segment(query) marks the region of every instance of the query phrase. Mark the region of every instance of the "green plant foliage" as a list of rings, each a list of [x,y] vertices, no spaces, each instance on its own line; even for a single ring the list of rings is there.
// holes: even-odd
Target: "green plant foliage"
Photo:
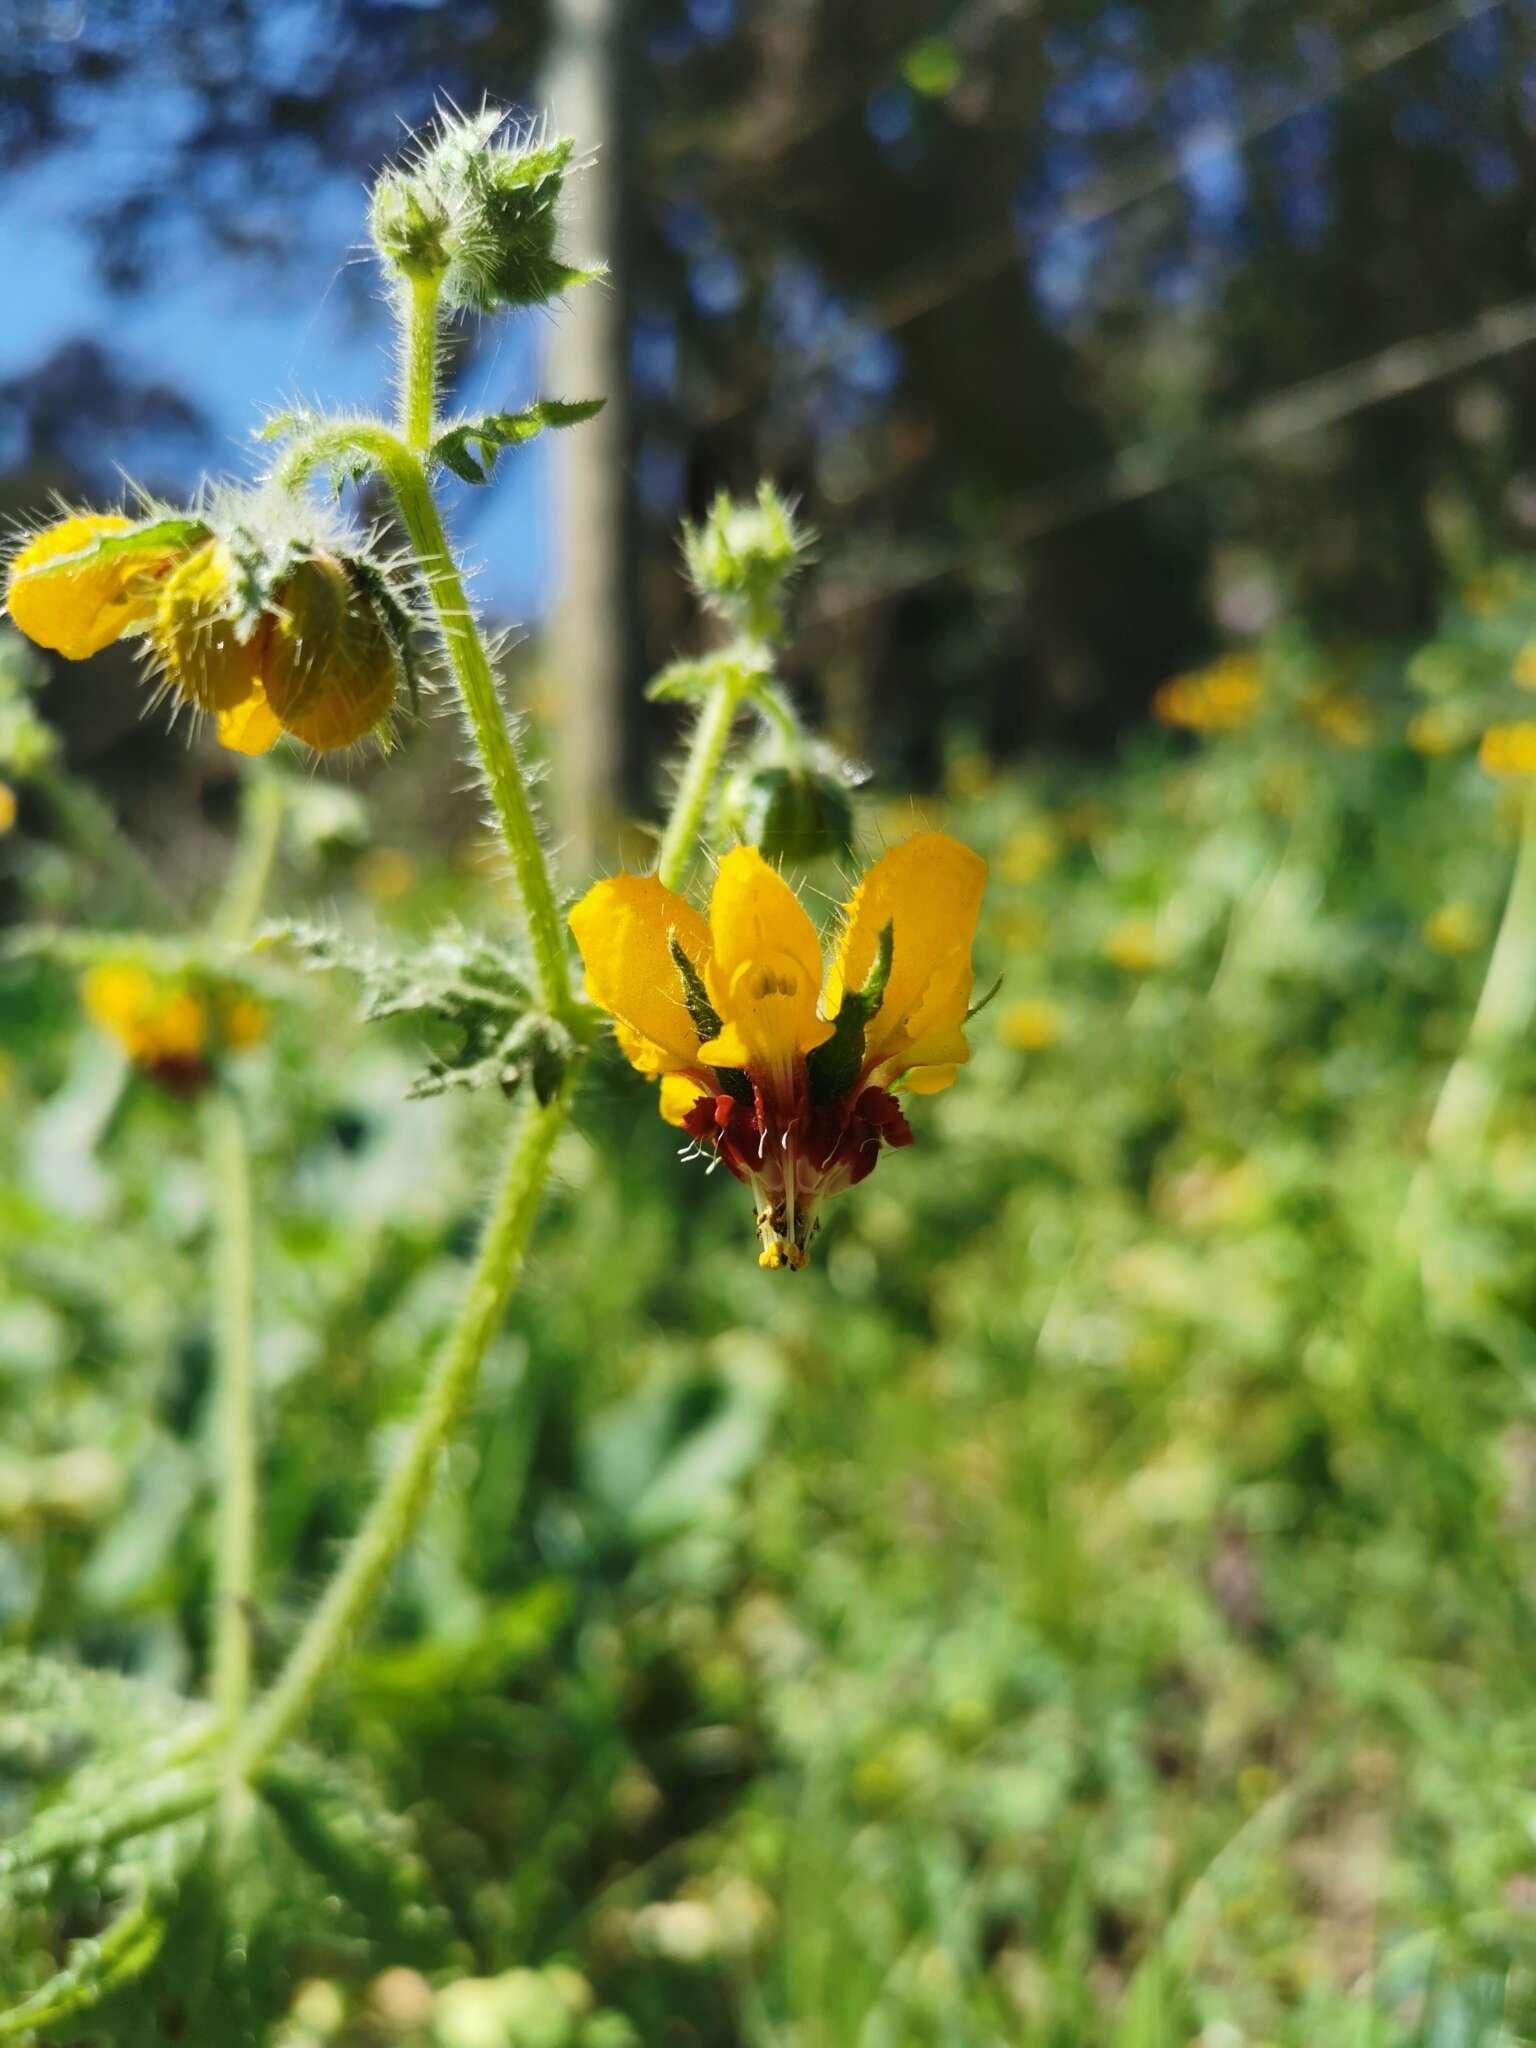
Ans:
[[[575,426],[595,416],[603,408],[603,399],[570,402],[545,400],[516,413],[494,413],[451,425],[434,440],[431,455],[464,481],[475,485],[488,483],[500,452],[526,443],[547,429]]]

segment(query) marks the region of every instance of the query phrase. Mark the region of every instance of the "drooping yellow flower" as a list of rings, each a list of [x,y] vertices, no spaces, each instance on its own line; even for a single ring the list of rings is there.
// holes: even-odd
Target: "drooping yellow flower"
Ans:
[[[220,1053],[246,1051],[260,1043],[267,1034],[268,1016],[265,1006],[236,988],[197,986],[183,978],[156,974],[140,963],[104,962],[88,969],[81,982],[81,1004],[95,1025],[118,1044],[133,1064],[173,1094],[191,1097],[211,1079],[212,1063]]]
[[[182,563],[164,586],[152,633],[164,672],[186,702],[215,715],[220,743],[247,755],[265,752],[286,731],[321,753],[348,746],[384,721],[396,696],[398,669],[395,647],[366,584],[349,562],[320,552],[293,568],[271,591],[271,602],[252,619],[241,610],[239,570],[227,543],[215,537]]]
[[[971,950],[986,869],[980,857],[944,834],[924,833],[891,850],[865,874],[847,906],[834,961],[826,975],[817,931],[794,893],[753,847],[737,848],[720,862],[707,919],[653,877],[624,874],[595,885],[570,914],[591,1000],[614,1018],[618,1041],[633,1066],[661,1083],[661,1111],[753,1191],[764,1266],[800,1268],[819,1222],[818,1204],[871,1172],[883,1144],[909,1144],[912,1134],[891,1089],[930,1094],[948,1086],[968,1054],[963,1031],[972,989]]]
[[[1479,751],[1480,763],[1486,772],[1499,779],[1520,778],[1536,774],[1536,722],[1523,721],[1490,727],[1483,735]]]
[[[151,619],[157,604],[160,584],[176,559],[177,551],[160,544],[98,560],[87,552],[102,538],[128,533],[137,522],[117,513],[66,516],[33,536],[10,561],[5,599],[12,622],[31,641],[73,660],[84,660]],[[76,566],[61,566],[74,555],[82,558]]]

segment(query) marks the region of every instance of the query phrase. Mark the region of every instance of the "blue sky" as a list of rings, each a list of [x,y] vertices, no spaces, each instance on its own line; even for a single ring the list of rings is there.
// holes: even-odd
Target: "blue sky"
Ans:
[[[180,439],[104,452],[107,477],[114,457],[172,487],[190,491],[201,472],[248,474],[254,459],[250,432],[268,406],[297,398],[332,409],[388,404],[391,331],[387,308],[343,270],[359,260],[366,197],[358,182],[329,173],[303,187],[302,218],[287,224],[300,257],[280,268],[219,253],[200,234],[172,236],[148,289],[116,294],[103,283],[82,217],[83,201],[154,185],[147,159],[173,145],[190,110],[175,91],[139,79],[135,92],[98,97],[85,138],[9,176],[0,192],[0,256],[12,285],[0,334],[0,380],[25,374],[70,340],[91,339],[106,348],[129,380],[165,384],[183,393],[206,420],[205,445],[193,449]],[[502,620],[532,620],[545,609],[552,570],[545,512],[549,481],[546,453],[538,444],[504,459],[493,491],[458,490],[451,517],[480,573],[476,586],[487,610]],[[556,321],[543,317],[503,322],[485,334],[453,403],[468,411],[513,408],[539,395],[540,354],[559,336]],[[551,388],[564,394],[554,365]]]

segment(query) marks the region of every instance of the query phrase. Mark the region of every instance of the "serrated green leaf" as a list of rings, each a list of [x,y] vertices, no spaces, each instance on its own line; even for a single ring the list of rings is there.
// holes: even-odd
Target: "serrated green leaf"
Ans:
[[[543,400],[517,413],[498,413],[456,423],[434,441],[430,456],[470,484],[487,483],[501,450],[526,443],[545,430],[574,426],[594,416],[604,405],[605,399],[574,401]]]

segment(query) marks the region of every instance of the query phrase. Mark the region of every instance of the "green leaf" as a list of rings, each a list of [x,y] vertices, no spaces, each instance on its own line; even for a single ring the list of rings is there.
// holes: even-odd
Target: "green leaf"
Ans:
[[[432,1045],[432,1057],[408,1092],[416,1100],[450,1090],[494,1086],[510,1097],[526,1078],[544,1104],[557,1093],[577,1046],[569,1028],[537,1007],[531,970],[521,958],[495,943],[450,928],[417,953],[396,956],[322,927],[296,925],[274,928],[265,936],[291,944],[308,967],[353,973],[363,984],[365,1018],[369,1021],[408,1017],[418,1020]]]
[[[547,429],[570,427],[589,419],[602,409],[605,399],[569,402],[553,400],[541,401],[519,412],[491,414],[456,424],[438,437],[430,452],[432,458],[472,485],[487,483],[501,450],[528,442]]]

